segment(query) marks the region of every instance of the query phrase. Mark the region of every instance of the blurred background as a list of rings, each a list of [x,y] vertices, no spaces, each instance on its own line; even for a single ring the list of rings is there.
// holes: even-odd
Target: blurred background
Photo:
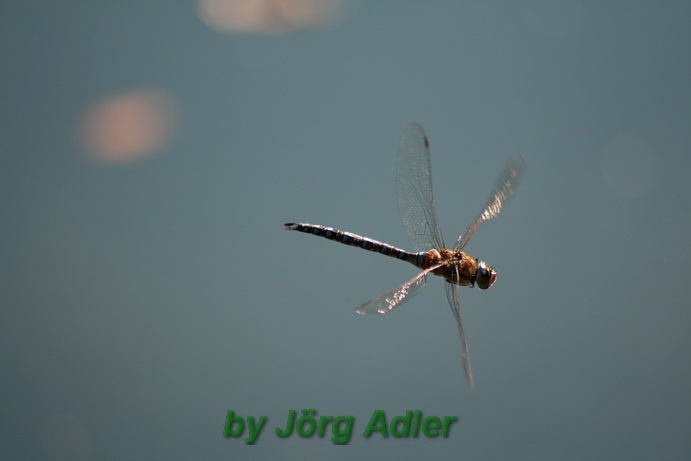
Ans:
[[[691,454],[691,298],[689,258],[691,254],[691,3],[682,1],[454,1],[236,0],[84,2],[0,1],[0,215],[0,459],[60,460],[317,459],[607,460],[688,459]],[[397,212],[394,190],[395,162],[400,135],[408,121],[421,122],[430,138],[437,210],[448,242],[453,242],[480,210],[506,158],[519,151],[528,163],[520,188],[500,218],[480,227],[465,251],[495,266],[500,276],[492,290],[462,289],[462,308],[477,384],[471,391],[464,381],[455,324],[439,279],[390,316],[358,316],[355,307],[415,275],[414,267],[378,255],[281,229],[284,222],[300,221],[332,226],[410,249]],[[361,435],[376,408],[392,417],[417,408],[426,415],[459,416],[448,438],[386,439]],[[350,445],[337,447],[327,438],[277,438],[272,430],[284,424],[289,411],[306,408],[323,415],[356,417]],[[222,435],[227,409],[241,415],[268,416],[266,428],[253,447]]]

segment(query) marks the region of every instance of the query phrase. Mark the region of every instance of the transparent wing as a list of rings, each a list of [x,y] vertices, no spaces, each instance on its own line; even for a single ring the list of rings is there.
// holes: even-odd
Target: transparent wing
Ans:
[[[445,247],[438,223],[433,197],[431,171],[428,140],[421,126],[416,123],[410,123],[405,129],[400,143],[397,167],[396,192],[400,215],[405,229],[416,252],[426,251],[434,248],[439,249]]]
[[[402,303],[412,298],[426,283],[426,274],[442,265],[436,265],[421,272],[410,280],[390,291],[373,298],[360,306],[355,310],[359,314],[386,314]]]
[[[493,218],[499,214],[503,207],[514,192],[518,184],[519,176],[525,165],[522,157],[518,154],[514,154],[507,162],[504,169],[500,175],[494,188],[488,199],[487,203],[481,212],[466,230],[459,238],[454,248],[456,250],[461,250],[465,247],[478,225]]]
[[[474,388],[474,382],[468,349],[462,323],[460,308],[460,294],[459,285],[453,284],[446,282],[446,288],[447,298],[452,311],[457,322],[459,332],[463,366],[469,387]]]

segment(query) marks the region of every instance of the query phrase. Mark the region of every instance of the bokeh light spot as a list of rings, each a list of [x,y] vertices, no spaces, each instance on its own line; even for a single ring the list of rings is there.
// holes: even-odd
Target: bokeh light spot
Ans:
[[[88,108],[80,126],[80,137],[85,150],[91,159],[105,163],[122,163],[150,156],[161,151],[171,137],[177,125],[178,113],[173,99],[165,92],[153,89],[127,92],[97,102]]]
[[[271,34],[284,33],[301,29],[323,28],[335,23],[344,17],[345,6],[346,0],[198,0],[198,13],[202,20],[213,29],[223,32],[249,32]]]

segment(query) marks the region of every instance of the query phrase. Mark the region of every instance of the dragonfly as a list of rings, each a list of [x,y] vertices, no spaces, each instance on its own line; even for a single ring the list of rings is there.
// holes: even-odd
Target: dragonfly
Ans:
[[[414,248],[412,253],[388,244],[355,234],[324,226],[305,223],[285,223],[285,229],[316,235],[330,240],[376,252],[408,262],[423,270],[414,277],[401,285],[366,302],[356,309],[357,314],[387,314],[404,302],[410,300],[426,284],[429,273],[441,277],[445,280],[446,295],[458,328],[463,368],[469,387],[475,387],[469,352],[461,318],[460,295],[459,286],[476,286],[483,291],[490,288],[497,279],[497,272],[486,263],[470,256],[463,251],[478,226],[498,215],[514,192],[525,163],[519,154],[515,154],[508,159],[484,207],[467,229],[459,236],[452,248],[447,248],[440,229],[433,196],[429,142],[422,127],[416,123],[409,123],[404,131],[398,152],[396,182],[396,195],[400,214],[407,234]]]

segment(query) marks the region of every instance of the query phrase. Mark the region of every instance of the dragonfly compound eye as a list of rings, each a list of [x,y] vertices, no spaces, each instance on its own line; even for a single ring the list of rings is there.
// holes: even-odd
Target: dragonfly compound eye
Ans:
[[[492,286],[497,277],[497,272],[484,262],[479,262],[477,271],[476,280],[477,285],[480,289],[485,290]]]

